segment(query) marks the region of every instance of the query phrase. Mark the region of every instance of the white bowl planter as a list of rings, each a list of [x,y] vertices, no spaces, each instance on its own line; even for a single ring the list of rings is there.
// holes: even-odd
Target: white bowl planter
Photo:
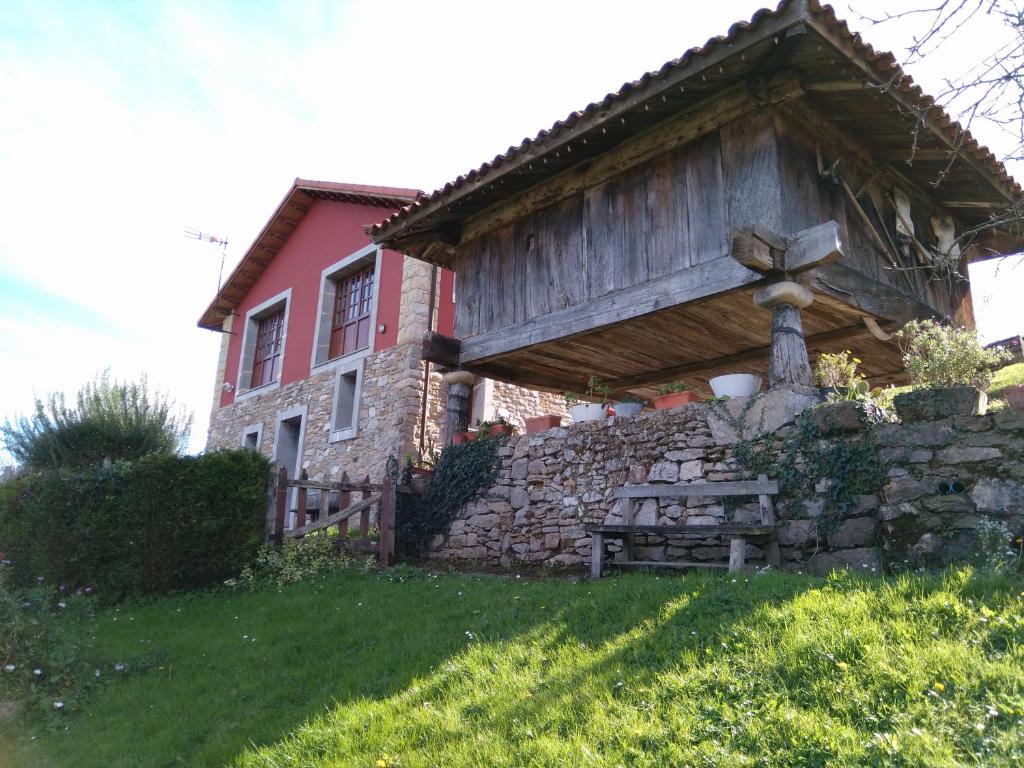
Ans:
[[[607,411],[606,407],[602,404],[590,403],[585,403],[572,406],[569,409],[570,416],[575,423],[590,421],[597,421],[605,418]]]
[[[729,374],[710,378],[709,383],[716,397],[750,397],[758,392],[762,383],[762,378],[751,374],[740,373],[742,374]]]

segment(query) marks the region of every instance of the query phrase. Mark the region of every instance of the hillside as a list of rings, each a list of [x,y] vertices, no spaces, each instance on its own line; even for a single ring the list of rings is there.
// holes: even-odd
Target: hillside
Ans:
[[[5,753],[11,766],[383,766],[610,766],[1015,765],[1024,760],[1024,583],[1014,577],[974,576],[968,571],[887,579],[843,575],[826,580],[791,574],[659,578],[642,574],[593,582],[439,574],[399,569],[387,573],[344,571],[296,584],[250,591],[239,588],[123,606],[98,614],[90,641],[130,666],[147,657],[152,667],[100,688],[59,730],[7,728]]]

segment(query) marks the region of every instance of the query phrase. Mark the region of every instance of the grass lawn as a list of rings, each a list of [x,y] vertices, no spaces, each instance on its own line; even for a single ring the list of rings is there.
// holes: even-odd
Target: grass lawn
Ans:
[[[106,610],[95,621],[95,643],[128,663],[157,648],[165,654],[159,666],[105,685],[60,730],[7,728],[0,753],[10,766],[239,766],[267,768],[289,766],[814,766],[818,765],[1009,766],[1024,762],[1024,581],[1008,577],[974,577],[968,572],[891,579],[839,576],[826,580],[791,574],[661,577],[641,574],[592,582],[536,581],[399,570],[386,574],[344,571],[280,588],[216,592]]]
[[[1004,396],[1003,393],[1006,388],[1013,385],[1024,384],[1024,363],[1017,363],[1005,367],[995,372],[990,386],[988,391],[990,400],[1003,401]]]

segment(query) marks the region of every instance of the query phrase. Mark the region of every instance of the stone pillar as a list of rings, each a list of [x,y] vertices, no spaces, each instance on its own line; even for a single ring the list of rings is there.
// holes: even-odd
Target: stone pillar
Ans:
[[[464,431],[468,428],[470,398],[472,397],[472,390],[477,376],[467,371],[461,370],[451,370],[443,374],[443,378],[448,385],[448,390],[446,414],[446,427],[444,441],[445,446],[451,444],[452,435]]]
[[[771,349],[768,375],[770,388],[800,386],[812,386],[813,382],[799,310],[813,302],[813,295],[809,290],[792,281],[784,281],[767,286],[754,294],[754,301],[757,306],[772,311]]]

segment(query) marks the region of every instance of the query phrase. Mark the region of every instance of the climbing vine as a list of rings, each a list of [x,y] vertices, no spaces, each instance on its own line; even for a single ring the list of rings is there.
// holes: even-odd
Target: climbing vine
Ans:
[[[422,495],[398,494],[396,529],[396,546],[403,557],[418,558],[423,555],[432,537],[444,532],[463,506],[478,496],[481,491],[494,483],[500,463],[498,449],[508,441],[506,436],[497,436],[446,447],[440,455],[432,477]]]
[[[744,476],[752,479],[762,474],[778,481],[780,495],[793,510],[804,510],[808,502],[817,496],[824,502],[817,519],[819,536],[827,536],[835,531],[846,517],[856,510],[860,496],[878,492],[884,483],[886,475],[884,463],[873,441],[868,419],[859,432],[846,438],[830,437],[832,422],[826,406],[818,406],[796,415],[793,426],[783,434],[775,433],[760,434],[763,430],[763,416],[753,438],[746,438],[744,430],[747,415],[756,400],[752,398],[735,418],[719,402],[713,405],[714,412],[732,427],[738,438],[734,451],[734,457]]]

